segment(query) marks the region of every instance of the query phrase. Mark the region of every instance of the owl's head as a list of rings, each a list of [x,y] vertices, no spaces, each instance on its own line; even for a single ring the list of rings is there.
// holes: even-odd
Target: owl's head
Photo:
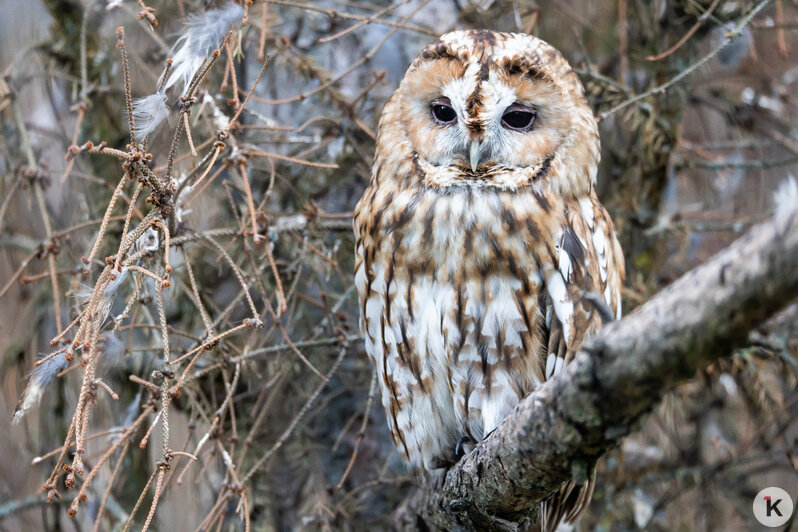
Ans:
[[[449,32],[424,50],[408,70],[381,123],[381,127],[402,135],[407,140],[429,186],[477,185],[510,188],[539,183],[564,191],[577,193],[592,185],[599,156],[599,145],[597,127],[579,79],[558,51],[540,39],[524,34],[499,33],[486,30]]]

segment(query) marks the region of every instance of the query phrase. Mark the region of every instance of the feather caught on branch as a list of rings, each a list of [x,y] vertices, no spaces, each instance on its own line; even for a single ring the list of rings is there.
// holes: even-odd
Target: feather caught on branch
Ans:
[[[163,121],[169,117],[171,111],[167,104],[166,90],[182,81],[182,92],[188,86],[205,61],[220,43],[231,25],[238,21],[243,16],[243,8],[237,4],[230,2],[223,7],[188,16],[184,23],[184,30],[171,49],[172,62],[165,73],[168,77],[163,87],[153,94],[133,100],[133,115],[135,126],[135,136],[142,139],[155,131]]]
[[[135,99],[133,103],[133,114],[135,125],[135,131],[136,137],[142,139],[155,131],[160,124],[169,116],[170,110],[166,103],[166,94],[162,91],[160,91],[145,97]]]
[[[27,385],[13,415],[12,424],[18,424],[23,419],[27,412],[39,404],[46,389],[59,373],[67,367],[68,363],[66,356],[62,355],[57,355],[46,360],[31,371]]]
[[[70,344],[59,350],[44,356],[38,361],[29,376],[27,385],[18,403],[13,416],[12,423],[18,424],[31,409],[39,404],[46,389],[51,383],[69,364],[75,355],[75,346]],[[99,323],[99,328],[105,322],[115,299],[119,288],[128,277],[129,269],[125,266],[119,273],[108,282],[99,295],[92,318]],[[118,340],[111,338],[115,340],[113,353],[121,353]],[[92,298],[91,290],[87,288],[84,295],[87,302]],[[102,344],[108,344],[108,338],[104,338]]]
[[[172,48],[171,53],[173,61],[171,73],[164,88],[168,88],[182,81],[183,88],[187,87],[205,60],[219,44],[231,25],[241,19],[243,12],[243,8],[237,4],[230,2],[223,7],[206,11],[202,13],[189,15],[184,24],[184,31]]]

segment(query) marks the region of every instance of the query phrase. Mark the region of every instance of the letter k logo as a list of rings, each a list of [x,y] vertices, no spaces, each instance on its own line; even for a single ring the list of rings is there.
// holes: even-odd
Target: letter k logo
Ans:
[[[765,496],[764,499],[766,502],[766,514],[769,518],[775,512],[778,517],[784,517],[778,507],[782,500],[783,499],[777,499],[774,503],[771,496]]]
[[[753,502],[753,513],[758,522],[767,527],[780,527],[787,523],[793,513],[794,507],[794,497],[784,490],[778,487],[768,487],[760,491],[756,496]]]

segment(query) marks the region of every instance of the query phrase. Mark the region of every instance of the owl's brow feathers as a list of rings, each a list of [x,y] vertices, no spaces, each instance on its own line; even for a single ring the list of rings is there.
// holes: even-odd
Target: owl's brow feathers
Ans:
[[[446,60],[461,63],[474,62],[480,66],[476,71],[474,90],[466,99],[466,111],[471,118],[466,125],[474,138],[480,137],[485,132],[485,125],[480,118],[484,105],[481,83],[489,79],[491,68],[495,65],[499,71],[511,76],[526,77],[559,86],[556,80],[556,76],[547,71],[547,64],[556,68],[558,76],[575,75],[557,50],[547,45],[541,41],[534,56],[519,54],[510,56],[504,55],[497,57],[495,52],[503,52],[505,42],[509,39],[514,38],[512,34],[499,33],[481,29],[466,32],[466,45],[460,44],[456,46],[441,39],[433,43],[423,51],[412,66],[417,68],[422,63],[440,60]]]
[[[548,60],[549,50],[543,50],[545,58],[536,57],[532,58],[522,55],[501,57],[497,63],[493,56],[493,46],[478,45],[476,40],[471,51],[461,45],[455,48],[443,41],[438,40],[426,48],[416,60],[413,66],[417,66],[423,63],[441,60],[447,60],[459,62],[467,62],[470,56],[474,57],[480,65],[478,80],[483,81],[488,78],[490,66],[496,64],[511,75],[525,76],[546,81],[553,82],[553,78],[544,68],[544,60]],[[555,55],[557,51],[551,50]]]

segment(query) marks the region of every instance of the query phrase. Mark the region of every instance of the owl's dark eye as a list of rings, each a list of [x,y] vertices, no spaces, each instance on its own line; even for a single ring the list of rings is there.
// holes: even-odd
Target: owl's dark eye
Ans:
[[[435,122],[441,125],[448,125],[452,124],[456,121],[457,115],[452,107],[448,98],[442,98],[433,101],[430,106],[432,115]]]
[[[536,110],[530,107],[519,104],[513,104],[506,109],[502,117],[501,123],[505,128],[517,131],[524,132],[531,130],[536,118]]]

